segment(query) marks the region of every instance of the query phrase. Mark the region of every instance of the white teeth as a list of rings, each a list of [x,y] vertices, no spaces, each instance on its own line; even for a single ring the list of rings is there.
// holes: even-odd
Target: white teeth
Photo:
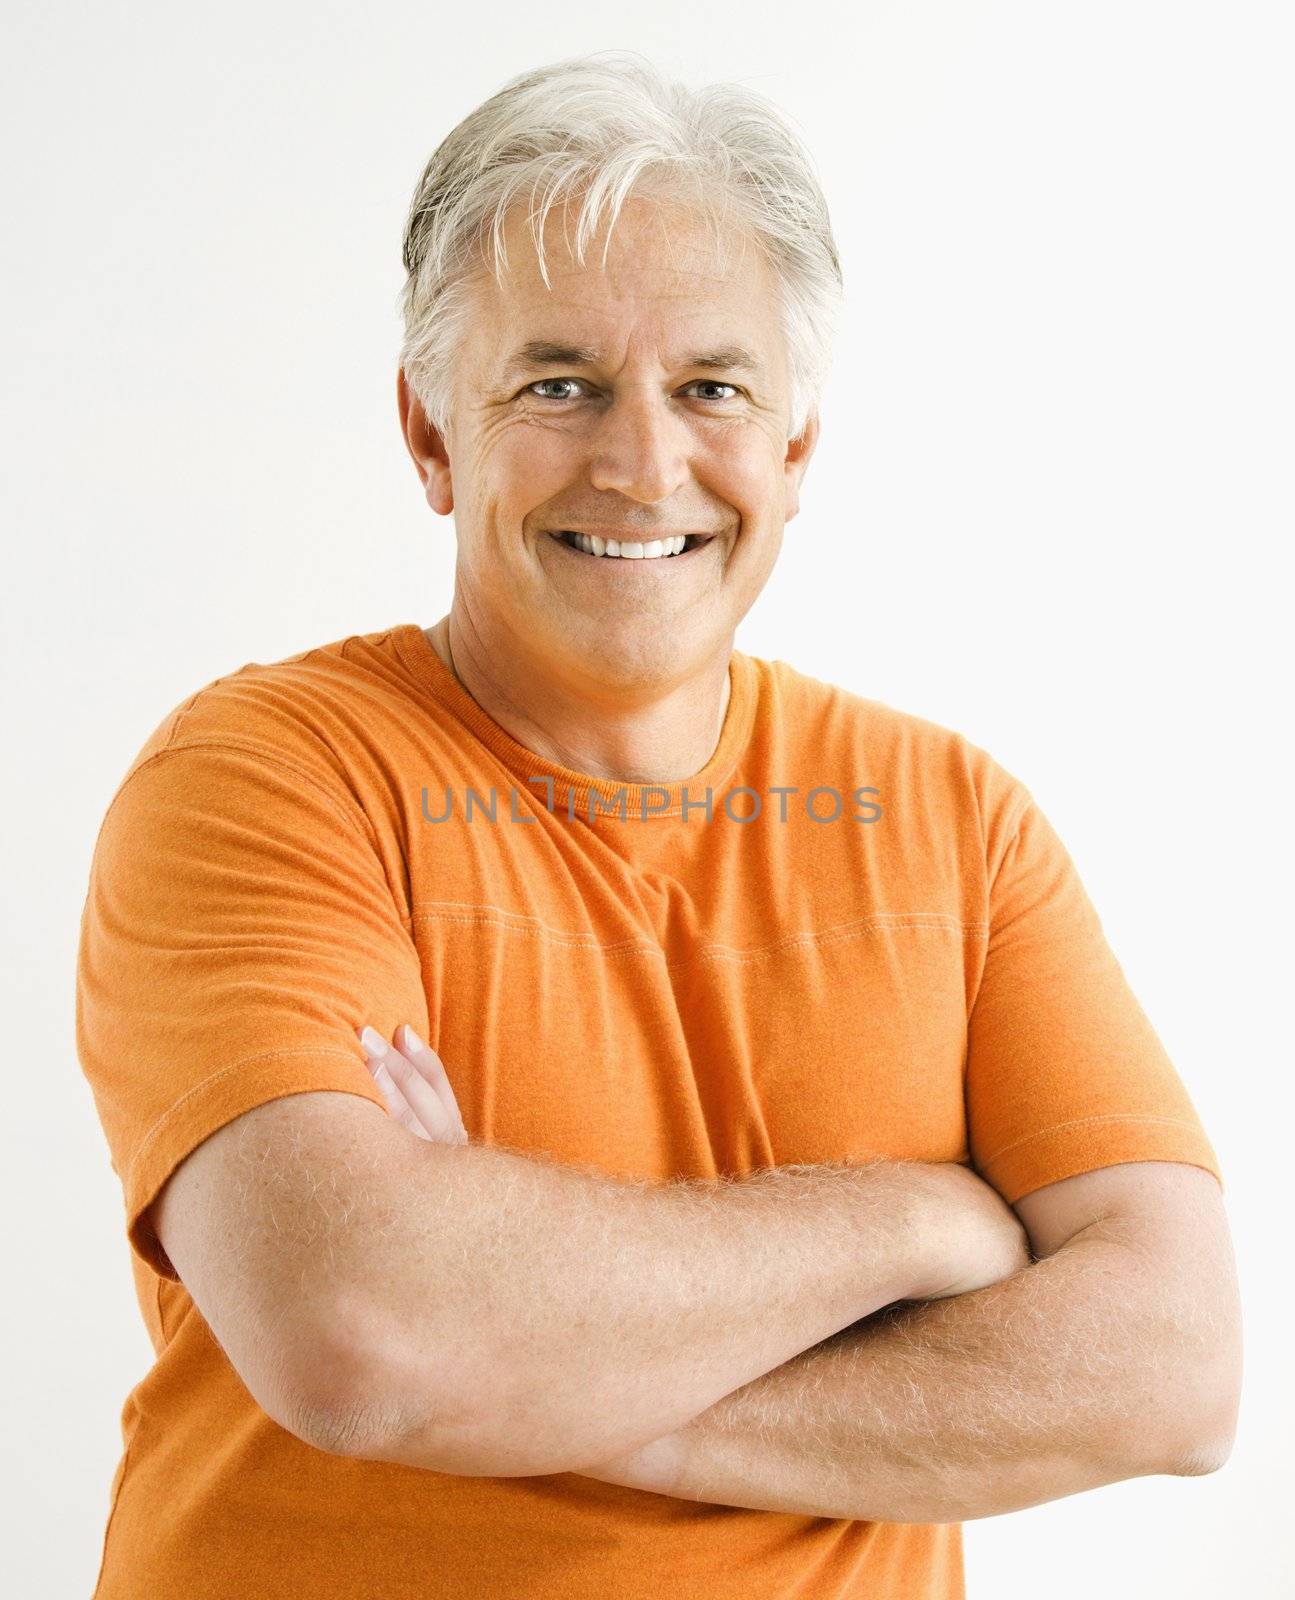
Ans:
[[[686,536],[676,536],[663,540],[656,540],[646,543],[611,540],[604,540],[601,536],[575,533],[571,537],[578,548],[588,554],[625,559],[649,559],[682,554],[686,541]]]

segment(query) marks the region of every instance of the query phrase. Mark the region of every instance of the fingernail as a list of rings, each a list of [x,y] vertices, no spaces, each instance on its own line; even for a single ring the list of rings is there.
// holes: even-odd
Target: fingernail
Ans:
[[[380,1059],[386,1054],[387,1046],[385,1040],[371,1027],[365,1026],[360,1035],[360,1041],[367,1054],[375,1059]]]
[[[407,1039],[414,1049],[424,1049],[428,1048],[415,1031],[410,1025],[405,1024],[405,1028]]]

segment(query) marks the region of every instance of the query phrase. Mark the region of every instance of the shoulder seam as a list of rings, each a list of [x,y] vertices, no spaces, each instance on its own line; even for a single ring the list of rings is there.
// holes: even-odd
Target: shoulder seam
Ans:
[[[311,774],[279,756],[270,754],[254,746],[228,739],[202,739],[177,744],[170,741],[161,749],[154,752],[131,771],[119,786],[108,807],[109,813],[126,788],[138,773],[164,757],[196,749],[225,749],[237,751],[291,774],[294,778],[307,783],[322,796],[339,816],[352,827],[358,826],[375,850],[379,850],[379,843],[366,813],[356,804],[354,816],[348,814],[333,794]]]
[[[1011,822],[1006,843],[988,886],[988,893],[991,899],[1004,863],[1008,855],[1017,841],[1025,815],[1033,802],[1032,796],[1026,790],[1024,796]]]

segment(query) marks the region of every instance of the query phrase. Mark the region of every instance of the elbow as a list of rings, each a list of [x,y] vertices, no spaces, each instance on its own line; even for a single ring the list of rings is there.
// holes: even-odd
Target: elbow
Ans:
[[[1176,1452],[1170,1465],[1164,1469],[1168,1474],[1178,1476],[1203,1476],[1220,1470],[1230,1458],[1235,1440],[1238,1415],[1238,1401],[1235,1397],[1198,1428],[1192,1438]]]
[[[419,1468],[454,1476],[477,1477],[531,1477],[577,1470],[574,1451],[562,1441],[508,1423],[501,1418],[443,1414],[412,1416],[375,1405],[369,1397],[361,1397],[350,1405],[337,1400],[329,1408],[313,1410],[297,1436],[328,1453]]]
[[[1182,1418],[1178,1421],[1176,1434],[1171,1448],[1163,1454],[1154,1471],[1172,1476],[1203,1476],[1220,1470],[1231,1457],[1237,1429],[1240,1397],[1239,1386],[1231,1386],[1223,1397],[1213,1396],[1210,1404],[1201,1406],[1196,1414],[1195,1424],[1184,1438]]]
[[[307,1444],[328,1454],[378,1460],[390,1443],[411,1429],[410,1406],[416,1395],[425,1410],[432,1399],[432,1373],[424,1372],[422,1384],[399,1382],[394,1342],[382,1334],[387,1319],[360,1294],[351,1294],[342,1302],[336,1296],[302,1297],[315,1308],[287,1332],[290,1336],[277,1352],[274,1410],[256,1395],[274,1420]]]
[[[333,1455],[376,1459],[391,1438],[400,1436],[405,1424],[394,1403],[387,1373],[380,1356],[320,1339],[310,1357],[291,1371],[291,1378],[283,1384],[285,1398],[271,1415],[285,1428],[311,1447]]]
[[[1193,1355],[1191,1347],[1178,1346],[1178,1354],[1161,1367],[1165,1372],[1175,1365],[1181,1377],[1177,1395],[1171,1395],[1172,1384],[1162,1381],[1148,1382],[1145,1391],[1162,1394],[1162,1411],[1158,1421],[1163,1446],[1160,1461],[1149,1470],[1173,1476],[1202,1476],[1220,1470],[1230,1459],[1238,1426],[1243,1376],[1243,1341],[1239,1315],[1235,1313],[1213,1325],[1208,1343],[1208,1356]],[[1195,1364],[1195,1377],[1189,1381],[1186,1376]]]
[[[330,1454],[360,1454],[380,1435],[386,1410],[383,1387],[373,1381],[374,1367],[304,1326],[273,1336],[263,1328],[253,1348],[225,1354],[253,1400],[269,1420],[304,1443]],[[368,1373],[365,1381],[358,1380],[361,1371]]]
[[[308,1444],[329,1454],[417,1467],[450,1475],[480,1477],[537,1476],[571,1470],[574,1453],[547,1408],[535,1405],[524,1412],[502,1404],[500,1397],[514,1388],[490,1381],[479,1372],[451,1371],[452,1362],[437,1362],[426,1351],[382,1340],[378,1348],[332,1347],[327,1360],[317,1360],[298,1378],[290,1430]]]
[[[469,1421],[460,1408],[436,1407],[432,1396],[422,1392],[416,1415],[407,1394],[396,1392],[379,1362],[373,1361],[349,1373],[345,1362],[337,1363],[328,1382],[302,1382],[284,1425],[309,1446],[332,1455],[415,1466],[428,1470],[484,1476],[488,1470],[478,1441],[481,1431],[474,1417]]]
[[[1204,1443],[1196,1450],[1178,1458],[1176,1464],[1171,1470],[1174,1476],[1202,1476],[1215,1472],[1225,1465],[1231,1453],[1231,1440],[1222,1443],[1211,1441]]]
[[[374,1407],[363,1401],[351,1404],[338,1400],[323,1405],[315,1403],[297,1405],[286,1427],[301,1441],[324,1453],[361,1459],[381,1459],[386,1442],[387,1431]]]
[[[604,1444],[607,1428],[595,1429],[579,1385],[539,1381],[529,1362],[506,1359],[465,1315],[452,1313],[453,1327],[375,1300],[362,1284],[342,1295],[335,1287],[293,1334],[294,1359],[281,1352],[279,1370],[287,1376],[274,1389],[287,1398],[271,1416],[308,1444],[329,1454],[409,1465],[453,1475],[491,1477],[538,1476],[579,1470],[579,1463],[602,1460],[614,1452]]]

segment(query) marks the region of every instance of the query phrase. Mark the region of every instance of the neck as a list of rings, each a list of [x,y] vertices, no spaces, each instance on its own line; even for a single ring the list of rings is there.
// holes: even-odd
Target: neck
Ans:
[[[515,740],[549,762],[613,782],[645,784],[681,782],[701,771],[717,748],[729,700],[729,650],[702,665],[692,677],[664,689],[654,686],[628,698],[620,691],[599,693],[599,686],[569,681],[502,650],[486,648],[477,630],[454,609],[423,634],[472,699]]]

